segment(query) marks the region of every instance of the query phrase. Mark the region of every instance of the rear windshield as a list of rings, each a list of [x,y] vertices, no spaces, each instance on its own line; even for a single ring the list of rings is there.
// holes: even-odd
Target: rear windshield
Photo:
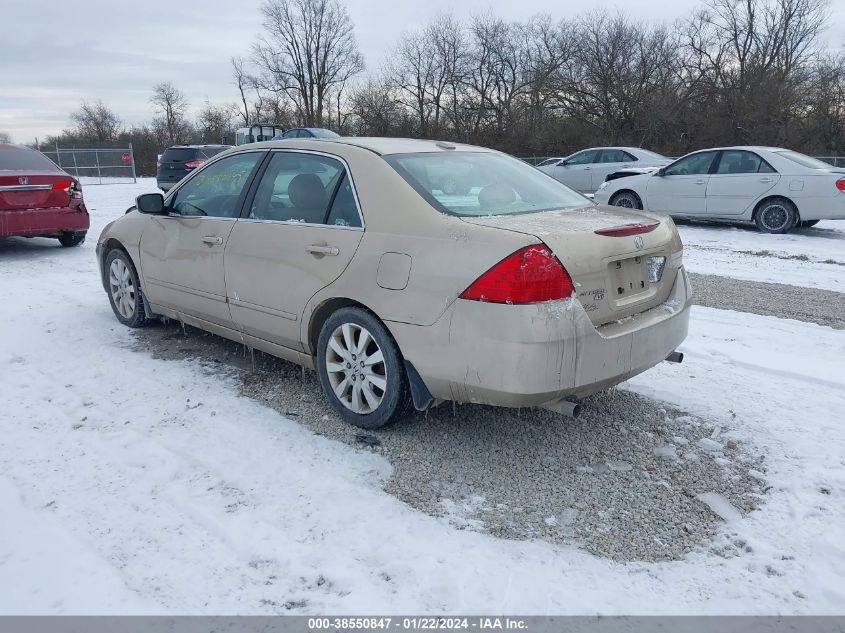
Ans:
[[[434,207],[443,212],[459,216],[482,216],[530,213],[552,210],[582,208],[593,203],[549,176],[520,160],[500,154],[483,152],[439,152],[389,155],[383,158]]]
[[[0,171],[61,171],[59,167],[52,161],[38,151],[26,148],[16,147],[2,147],[0,150]]]
[[[203,148],[202,152],[206,157],[210,158],[223,151],[229,147],[212,147],[210,148]]]
[[[789,150],[774,152],[778,155],[804,167],[812,169],[831,169],[833,165],[797,152]]]
[[[165,150],[162,159],[165,161],[187,161],[196,158],[198,154],[198,149],[194,148],[169,148]]]
[[[311,128],[310,130],[314,137],[321,138],[339,138],[339,134],[336,133],[331,130],[320,128]]]

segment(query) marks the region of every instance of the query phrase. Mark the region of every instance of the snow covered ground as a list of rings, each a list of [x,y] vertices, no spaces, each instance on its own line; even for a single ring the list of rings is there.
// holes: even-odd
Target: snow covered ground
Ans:
[[[713,421],[737,419],[732,438],[754,444],[766,457],[766,472],[755,473],[771,486],[761,509],[744,518],[729,518],[716,542],[675,563],[614,563],[572,548],[537,542],[513,542],[462,529],[409,508],[381,490],[391,465],[376,455],[319,437],[258,403],[238,396],[233,379],[190,361],[162,361],[132,350],[132,334],[115,321],[96,273],[93,250],[101,226],[124,211],[136,193],[154,190],[154,181],[85,188],[92,216],[92,238],[78,249],[61,249],[51,240],[0,240],[0,397],[5,404],[0,415],[0,613],[518,613],[522,614],[717,613],[842,613],[845,602],[845,498],[845,332],[795,321],[696,307],[682,367],[661,365],[630,382],[627,387]],[[683,227],[685,241],[705,245],[712,239],[740,251],[757,235],[732,229]],[[832,238],[807,232],[778,244],[826,259]],[[743,546],[721,556],[713,552],[723,543]],[[745,276],[744,259],[738,258],[730,273]],[[706,265],[694,253],[686,258],[693,268]],[[840,231],[821,225],[815,231]]]
[[[800,229],[785,235],[760,234],[755,228],[704,224],[680,223],[678,227],[685,247],[684,259],[688,269],[695,272],[755,281],[779,283],[845,292],[845,221],[830,220],[821,222],[812,228]]]

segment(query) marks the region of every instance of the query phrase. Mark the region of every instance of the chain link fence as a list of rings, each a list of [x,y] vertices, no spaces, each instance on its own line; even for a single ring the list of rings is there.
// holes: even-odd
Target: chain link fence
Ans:
[[[135,167],[135,157],[131,143],[126,147],[98,148],[64,148],[57,146],[50,148],[42,148],[40,151],[53,161],[66,172],[78,178],[83,185],[133,183],[137,182]]]

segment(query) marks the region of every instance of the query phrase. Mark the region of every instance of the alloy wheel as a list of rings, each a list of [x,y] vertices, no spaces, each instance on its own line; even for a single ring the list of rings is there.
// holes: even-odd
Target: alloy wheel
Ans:
[[[769,231],[776,232],[783,230],[790,221],[790,213],[785,207],[779,204],[772,204],[766,207],[761,211],[762,219],[762,223]]]
[[[338,400],[349,410],[362,415],[374,412],[382,403],[387,385],[387,370],[382,350],[370,332],[360,325],[353,323],[344,323],[333,331],[326,346],[325,365],[330,386]]]
[[[135,311],[136,297],[136,291],[132,275],[128,267],[122,259],[117,258],[112,261],[109,271],[109,284],[111,296],[114,304],[121,316],[127,319],[131,319]]]

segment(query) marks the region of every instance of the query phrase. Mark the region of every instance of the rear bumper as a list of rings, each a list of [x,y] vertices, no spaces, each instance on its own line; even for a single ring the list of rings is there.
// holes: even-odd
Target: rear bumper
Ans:
[[[66,207],[38,209],[0,210],[0,237],[17,236],[52,236],[66,232],[76,232],[87,231],[89,227],[89,217],[85,204],[80,201],[76,204]]]
[[[434,398],[511,407],[527,407],[547,404],[565,397],[582,397],[612,386],[646,370],[662,361],[681,344],[687,336],[691,295],[687,274],[681,269],[667,301],[648,311],[598,328],[594,327],[578,302],[571,300],[518,307],[459,300],[430,328],[393,323],[388,324],[406,358],[413,363]]]

